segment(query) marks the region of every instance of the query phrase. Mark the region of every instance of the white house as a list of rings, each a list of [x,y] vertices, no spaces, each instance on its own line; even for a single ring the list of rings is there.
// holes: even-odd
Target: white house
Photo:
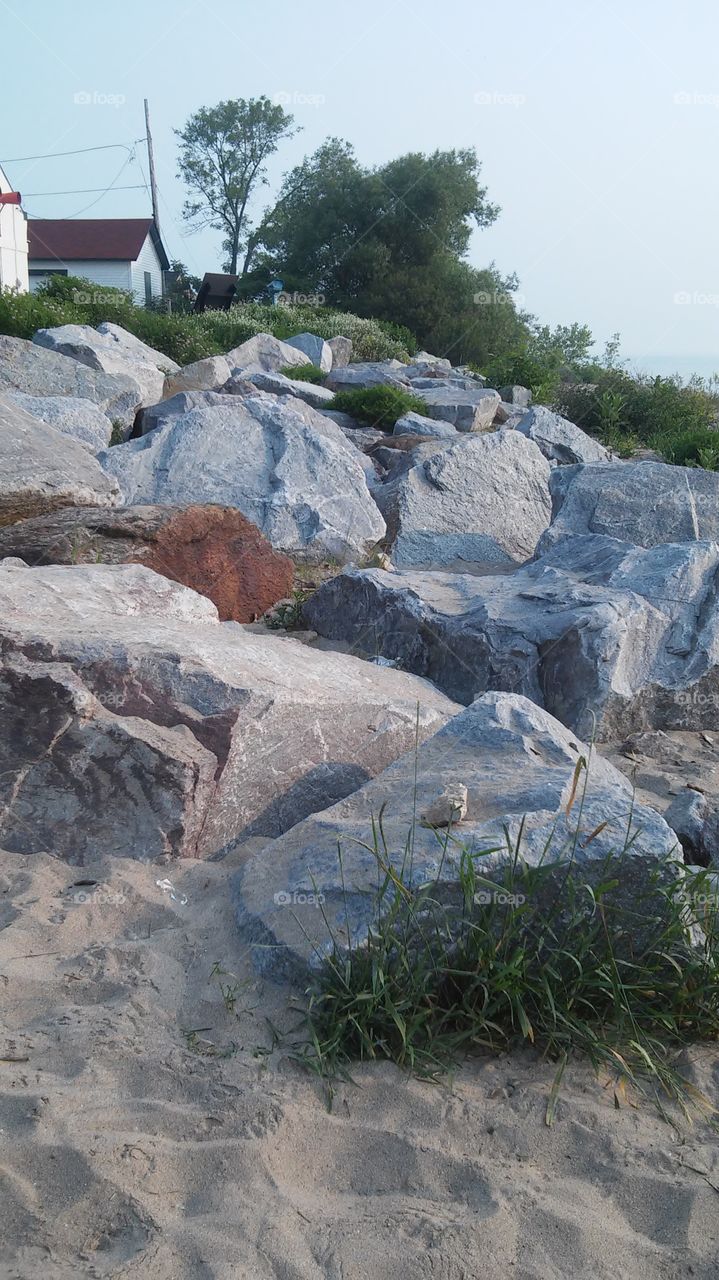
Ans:
[[[170,264],[158,230],[151,218],[137,219],[31,219],[28,224],[29,254],[29,287],[32,292],[53,274],[80,276],[104,287],[109,286],[131,292],[138,303],[145,303],[163,295],[163,274]]]
[[[0,167],[0,288],[12,288],[24,292],[28,292],[28,242],[26,218],[20,206],[20,194],[13,191],[9,181]]]

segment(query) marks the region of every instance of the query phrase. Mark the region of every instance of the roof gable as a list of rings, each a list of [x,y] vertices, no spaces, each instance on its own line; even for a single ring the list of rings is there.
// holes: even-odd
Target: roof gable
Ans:
[[[65,263],[80,260],[116,260],[133,262],[137,260],[147,237],[150,233],[163,270],[169,268],[169,260],[152,218],[136,219],[30,219],[28,223],[29,257],[42,260],[52,259]]]

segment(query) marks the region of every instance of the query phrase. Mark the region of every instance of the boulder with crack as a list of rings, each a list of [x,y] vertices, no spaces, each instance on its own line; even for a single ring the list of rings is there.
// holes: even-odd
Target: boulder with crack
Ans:
[[[229,379],[232,371],[226,357],[219,355],[201,359],[183,367],[165,377],[163,389],[163,398],[168,399],[179,393],[197,391],[217,392]]]
[[[528,866],[544,865],[549,873],[546,898],[530,905],[541,917],[570,873],[590,883],[607,878],[606,859],[613,856],[612,874],[620,881],[611,901],[627,912],[636,930],[643,894],[653,910],[660,897],[651,885],[651,872],[666,876],[681,856],[674,834],[654,810],[633,804],[631,785],[611,764],[595,756],[560,723],[523,696],[489,692],[448,723],[414,752],[409,753],[351,795],[296,826],[267,850],[251,855],[236,879],[237,917],[243,942],[251,942],[257,967],[275,977],[306,978],[334,948],[361,947],[377,918],[380,871],[373,849],[373,824],[382,823],[381,855],[412,888],[433,885],[432,896],[460,920],[467,913],[459,874],[461,857],[473,856],[481,894],[491,893],[517,847]],[[466,817],[447,834],[418,823],[419,812],[430,811],[440,792],[466,790]],[[570,804],[580,759],[590,760],[575,805]]]
[[[19,404],[0,394],[0,527],[70,505],[91,506],[111,506],[119,502],[119,489],[116,481],[107,475],[85,446],[25,411]]]
[[[490,430],[500,401],[499,393],[470,382],[466,379],[432,380],[415,379],[411,387],[421,396],[426,406],[426,415],[454,425],[459,432],[481,432]]]
[[[329,373],[333,365],[333,350],[326,340],[315,334],[307,332],[303,332],[286,340],[287,345],[304,353],[314,365],[325,373]]]
[[[551,507],[549,492],[550,466],[537,448],[509,430],[484,435],[452,435],[456,442],[436,453],[428,443],[407,457],[408,469],[374,493],[388,526],[388,550],[396,567],[423,566],[439,568],[467,563],[510,567],[531,557],[541,535],[549,523]],[[430,456],[420,456],[427,449]]]
[[[341,429],[300,400],[258,393],[246,396],[225,397],[226,405],[195,409],[175,417],[142,438],[115,447],[100,456],[103,467],[118,480],[126,504],[185,505],[202,502],[236,507],[264,533],[274,547],[310,562],[333,556],[343,564],[367,554],[385,534],[385,523],[369,493],[358,451],[348,444]]]
[[[348,642],[358,651],[381,655],[432,680],[450,696],[466,704],[489,689],[525,694],[584,738],[622,739],[642,729],[719,729],[719,545],[710,542],[666,544],[645,550],[604,536],[567,538],[542,558],[508,575],[486,576],[410,571],[348,570],[324,584],[305,606],[306,623],[323,636]]]
[[[537,551],[541,554],[565,538],[590,533],[618,536],[639,546],[650,547],[665,543],[719,539],[719,474],[698,468],[681,467],[653,461],[568,466],[555,469],[550,482],[553,509],[552,522]]]
[[[310,813],[340,799],[412,747],[417,731],[422,741],[455,713],[458,707],[424,681],[347,656],[315,651],[295,640],[249,631],[234,623],[220,623],[212,602],[140,565],[86,565],[29,569],[0,563],[0,716],[0,847],[23,854],[46,850],[77,864],[107,853],[146,860],[162,857],[208,857],[253,834],[276,836]]]
[[[334,367],[326,379],[326,386],[335,391],[367,389],[378,386],[386,385],[408,391],[412,389],[404,371],[406,367],[399,361],[392,359],[378,362],[355,362],[346,366]]]

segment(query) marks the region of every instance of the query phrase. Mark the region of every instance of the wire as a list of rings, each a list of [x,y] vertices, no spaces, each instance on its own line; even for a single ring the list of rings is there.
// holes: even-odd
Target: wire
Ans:
[[[133,147],[113,180],[107,188],[103,189],[100,195],[92,202],[81,209],[66,217],[66,220],[71,220],[79,217],[100,202],[109,192],[115,188],[115,185],[127,166],[135,158],[134,147]],[[37,216],[30,213],[31,217]]]
[[[61,191],[38,193],[25,193],[28,198],[40,198],[46,196],[53,196],[73,194],[86,194],[106,191],[108,189],[102,188],[95,188],[93,189],[78,189],[65,191]],[[119,191],[128,190],[145,189],[144,184],[138,184],[134,185],[118,187],[113,187],[113,190]]]
[[[10,159],[0,160],[0,164],[10,164],[39,159],[61,157],[80,154],[97,151],[120,148],[130,152],[133,149],[125,144],[107,144],[101,146],[91,147],[70,151],[55,153],[47,153],[43,155],[9,158]],[[134,140],[132,146],[133,148],[139,143],[147,140],[144,138]]]

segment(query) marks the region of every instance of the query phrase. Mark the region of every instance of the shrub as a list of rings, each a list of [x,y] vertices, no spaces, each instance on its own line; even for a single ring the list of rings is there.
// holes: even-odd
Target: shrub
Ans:
[[[408,359],[408,335],[389,324],[336,311],[328,307],[263,305],[255,303],[237,304],[228,311],[209,311],[198,315],[172,314],[135,305],[129,295],[117,290],[103,288],[81,277],[53,277],[34,294],[22,294],[0,289],[0,333],[30,339],[39,328],[70,324],[86,324],[94,326],[104,321],[116,323],[181,365],[212,355],[225,353],[260,332],[269,332],[282,339],[309,330],[326,339],[341,334],[352,340],[355,359],[361,360]]]
[[[633,436],[643,444],[663,450],[668,440],[698,430],[706,430],[716,418],[717,410],[715,399],[699,381],[684,386],[679,379],[630,375],[626,371],[593,365],[578,368],[577,375],[582,381],[562,384],[555,401],[557,409],[583,429],[601,436],[607,427],[607,405],[612,402],[611,427],[616,434]]]
[[[719,432],[706,428],[698,427],[678,435],[667,435],[656,442],[667,461],[679,465],[696,465],[708,470],[719,470]]]
[[[400,417],[409,412],[427,414],[427,405],[421,398],[405,390],[387,385],[381,385],[370,388],[341,391],[335,395],[332,408],[344,412],[369,425],[389,432]]]
[[[326,380],[327,374],[313,364],[296,366],[292,365],[285,366],[278,371],[285,376],[295,380],[319,385],[323,385]]]
[[[663,1093],[686,1108],[698,1094],[677,1072],[676,1059],[689,1042],[719,1036],[719,945],[716,904],[716,890],[708,873],[673,863],[646,870],[644,891],[621,891],[629,845],[586,874],[571,865],[559,876],[551,865],[530,866],[521,860],[521,834],[503,870],[493,869],[490,880],[482,876],[482,858],[494,850],[462,851],[454,831],[438,842],[439,880],[445,859],[458,860],[459,885],[452,908],[433,885],[416,885],[411,874],[413,839],[411,831],[404,852],[392,858],[384,845],[380,823],[367,847],[379,865],[376,908],[365,946],[350,939],[347,949],[337,945],[309,992],[305,1010],[310,1037],[295,1055],[327,1080],[348,1076],[351,1061],[384,1058],[429,1077],[443,1073],[471,1050],[504,1052],[527,1041],[559,1065],[548,1109],[549,1123],[564,1066],[573,1055],[583,1055],[624,1082],[646,1092]],[[702,920],[702,942],[689,944],[689,919]]]

